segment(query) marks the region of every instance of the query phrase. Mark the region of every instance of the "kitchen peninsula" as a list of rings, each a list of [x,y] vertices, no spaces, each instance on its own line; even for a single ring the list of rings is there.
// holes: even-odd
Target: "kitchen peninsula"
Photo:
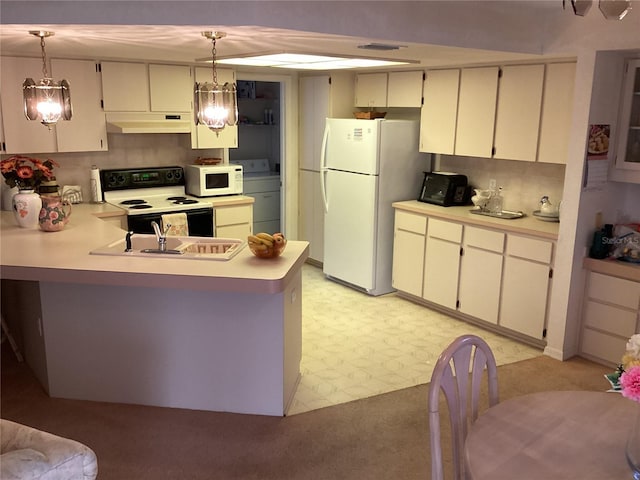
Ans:
[[[126,233],[107,219],[119,215],[119,210],[109,205],[74,204],[70,222],[63,231],[52,233],[16,227],[12,212],[1,213],[1,277],[14,305],[3,305],[3,312],[14,326],[19,325],[24,342],[23,355],[49,395],[55,397],[280,416],[285,414],[298,382],[301,353],[301,268],[308,254],[308,242],[290,241],[281,257],[270,260],[256,259],[246,247],[229,261],[90,255],[90,251],[123,237]]]

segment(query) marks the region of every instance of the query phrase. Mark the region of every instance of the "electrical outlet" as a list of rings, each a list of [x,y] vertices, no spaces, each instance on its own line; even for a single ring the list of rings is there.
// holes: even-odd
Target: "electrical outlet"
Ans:
[[[489,182],[489,189],[492,190],[496,190],[497,188],[497,183],[496,179],[490,179]]]

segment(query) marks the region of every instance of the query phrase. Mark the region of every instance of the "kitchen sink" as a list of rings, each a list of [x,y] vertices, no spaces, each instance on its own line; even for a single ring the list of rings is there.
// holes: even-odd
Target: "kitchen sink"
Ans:
[[[493,212],[482,210],[473,209],[469,211],[473,214],[488,216],[496,218],[507,219],[516,219],[524,217],[526,215],[521,211],[513,211],[503,210],[500,212]]]
[[[131,251],[126,251],[126,237],[90,251],[92,255],[109,255],[135,257],[172,258],[227,261],[232,258],[246,246],[246,242],[239,239],[208,237],[166,237],[166,251],[159,251],[158,242],[155,235],[143,234],[135,234],[130,237],[131,245]]]

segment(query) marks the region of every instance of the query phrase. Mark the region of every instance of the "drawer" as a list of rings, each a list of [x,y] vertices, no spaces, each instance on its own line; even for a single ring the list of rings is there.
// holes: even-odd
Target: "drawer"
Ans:
[[[581,346],[581,352],[605,360],[614,364],[619,364],[626,349],[627,339],[614,336],[586,328],[583,331]]]
[[[551,264],[553,243],[548,241],[513,235],[508,235],[508,238],[506,251],[508,255],[522,258],[549,264]]]
[[[466,226],[464,230],[464,241],[465,245],[499,253],[503,253],[504,249],[504,244],[505,234],[500,232],[473,227]]]
[[[428,236],[456,243],[460,243],[462,239],[462,232],[463,228],[461,224],[453,223],[431,218],[429,221],[427,233]]]
[[[426,233],[427,219],[425,216],[401,211],[396,211],[395,216],[395,228],[423,235]]]
[[[640,283],[615,277],[592,272],[589,276],[588,298],[616,305],[633,310],[638,310],[640,302]]]
[[[242,206],[222,207],[215,208],[215,226],[238,224],[243,223],[251,223],[252,219],[252,205],[240,205]]]
[[[636,332],[637,316],[636,312],[609,305],[604,304],[589,300],[585,303],[584,321],[584,325],[627,338],[632,336]]]

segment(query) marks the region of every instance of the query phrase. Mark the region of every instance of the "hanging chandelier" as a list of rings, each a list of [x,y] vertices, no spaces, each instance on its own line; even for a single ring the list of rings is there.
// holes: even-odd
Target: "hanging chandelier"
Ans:
[[[630,0],[598,0],[598,7],[604,17],[608,20],[621,20],[628,14],[632,7]],[[585,16],[592,6],[592,0],[570,0],[573,10],[575,15],[581,16]],[[566,0],[563,0],[563,8],[565,8]]]
[[[43,78],[36,83],[32,78],[26,78],[23,84],[24,114],[28,120],[38,120],[50,129],[51,125],[55,125],[59,119],[70,120],[72,116],[72,109],[70,95],[70,90],[68,82],[64,79],[59,82],[54,81],[50,76],[47,69],[47,61],[45,49],[45,38],[54,35],[54,32],[42,31],[29,31],[29,33],[40,38],[41,51],[43,67],[42,66]]]
[[[216,132],[216,135],[228,125],[233,126],[237,124],[238,117],[236,87],[235,83],[229,84],[228,82],[223,85],[218,84],[216,65],[216,40],[224,37],[226,34],[222,32],[214,32],[206,31],[201,34],[212,41],[212,82],[200,83],[195,82],[194,93],[194,103],[195,121],[196,125],[201,124],[205,125],[210,129]]]

